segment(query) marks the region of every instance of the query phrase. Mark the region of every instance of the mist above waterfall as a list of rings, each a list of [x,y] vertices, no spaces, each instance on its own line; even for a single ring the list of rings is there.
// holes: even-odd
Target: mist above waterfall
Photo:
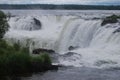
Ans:
[[[56,53],[60,55],[59,58],[59,64],[65,65],[68,66],[74,66],[79,67],[83,66],[88,67],[95,67],[99,68],[106,67],[120,67],[120,33],[118,32],[114,33],[119,27],[120,29],[120,22],[112,24],[108,24],[103,26],[101,26],[102,20],[103,18],[112,14],[120,14],[120,11],[113,11],[115,12],[109,11],[70,11],[66,11],[63,13],[58,13],[61,11],[52,11],[48,13],[47,11],[34,11],[36,12],[28,11],[11,11],[14,16],[10,18],[9,22],[10,28],[8,32],[6,34],[4,38],[9,42],[12,43],[17,43],[19,42],[22,46],[26,46],[30,48],[30,51],[40,48],[47,49],[51,49],[55,51]],[[39,23],[39,25],[35,23],[35,18]]]

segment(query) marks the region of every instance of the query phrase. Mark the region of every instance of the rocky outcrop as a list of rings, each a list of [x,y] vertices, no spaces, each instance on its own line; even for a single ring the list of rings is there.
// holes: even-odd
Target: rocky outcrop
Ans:
[[[21,18],[17,17],[13,19],[13,21],[12,25],[10,25],[12,29],[19,30],[24,30],[29,31],[40,30],[42,27],[42,23],[40,22],[41,21],[36,18],[30,17],[23,17]],[[18,26],[18,24],[19,24],[19,25]]]
[[[66,57],[70,57],[74,55],[76,55],[83,56],[80,54],[78,54],[74,52],[68,52],[63,55],[61,56]]]
[[[120,32],[120,28],[116,29],[113,33],[115,33]]]
[[[67,49],[69,50],[73,50],[78,48],[78,46],[75,47],[71,46]]]
[[[111,61],[100,60],[96,62],[95,65],[97,66],[101,66],[107,64],[117,64],[117,62]]]
[[[105,18],[101,24],[101,26],[103,26],[109,23],[117,23],[118,21],[119,18],[120,20],[120,16],[114,15],[110,16],[109,16]]]
[[[55,51],[54,50],[44,49],[40,48],[38,49],[34,49],[32,53],[34,54],[38,54],[49,53],[55,53]]]
[[[31,71],[34,72],[43,72],[49,70],[58,70],[59,67],[63,67],[60,65],[51,65],[53,64],[49,65],[42,65],[41,63],[37,62],[32,62],[31,66],[32,64]]]
[[[38,19],[34,18],[33,19],[35,24],[39,26],[40,26],[41,29],[41,25],[42,26],[40,21]]]

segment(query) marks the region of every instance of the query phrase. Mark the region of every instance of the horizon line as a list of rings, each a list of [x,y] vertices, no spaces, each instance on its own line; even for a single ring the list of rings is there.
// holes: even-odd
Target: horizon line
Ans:
[[[120,6],[120,5],[116,4],[118,5],[114,4],[74,4],[68,3],[60,4],[54,3],[56,4],[48,3],[22,3],[18,4],[17,2],[17,4],[11,3],[13,4],[9,3],[7,3],[3,4],[5,3],[0,3],[0,5],[43,5],[41,4],[45,5],[49,4],[50,5],[77,5],[90,6]]]

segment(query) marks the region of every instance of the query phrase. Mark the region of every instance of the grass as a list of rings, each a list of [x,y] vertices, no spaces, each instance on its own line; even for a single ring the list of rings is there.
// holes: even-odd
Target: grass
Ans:
[[[33,57],[29,55],[29,51],[28,48],[24,48],[20,46],[20,45],[16,43],[12,46],[9,45],[5,42],[7,41],[1,40],[0,41],[0,76],[6,76],[17,75],[27,73],[34,72],[38,72],[48,70],[49,66],[51,66],[51,60],[49,56],[47,56],[49,55],[44,53],[36,57]]]

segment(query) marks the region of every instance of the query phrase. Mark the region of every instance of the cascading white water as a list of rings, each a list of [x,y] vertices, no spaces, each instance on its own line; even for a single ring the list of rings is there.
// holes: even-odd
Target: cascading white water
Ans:
[[[20,18],[19,17],[13,18],[14,19],[9,21],[11,21],[10,24],[11,26],[12,24],[11,29],[20,30],[26,30],[30,31],[33,30],[37,30],[41,29],[41,23],[35,18],[33,18],[29,16],[28,17],[24,17]],[[23,24],[20,24],[21,23]]]
[[[37,48],[42,48],[55,50],[56,52],[60,54],[59,59],[60,64],[66,65],[69,66],[74,66],[81,67],[79,66],[94,67],[105,67],[120,66],[120,34],[119,30],[118,33],[116,30],[120,28],[120,24],[119,22],[114,24],[108,24],[104,26],[101,26],[102,19],[94,20],[90,18],[86,19],[86,16],[85,18],[81,18],[81,16],[69,15],[70,16],[56,15],[32,15],[24,16],[25,15],[21,16],[12,17],[9,21],[10,26],[11,26],[9,31],[6,34],[4,38],[11,43],[19,42],[21,45],[30,47],[30,51]],[[38,20],[42,23],[41,28],[40,28],[33,23],[33,18],[39,19]],[[70,50],[70,47],[74,48]]]
[[[66,52],[65,54],[64,52],[64,56],[66,54],[73,53],[72,56],[69,56],[65,58],[62,56],[60,59],[61,63],[65,65],[74,66],[79,66],[96,67],[100,67],[98,68],[105,67],[113,67],[118,66],[116,67],[120,66],[120,52],[119,54],[120,50],[120,33],[118,32],[114,32],[120,28],[120,24],[119,23],[113,24],[109,24],[105,26],[102,26],[100,25],[101,21],[86,21],[91,23],[89,24],[90,23],[85,24],[85,20],[84,23],[82,23],[83,25],[84,24],[84,26],[83,28],[82,24],[80,27],[81,28],[79,32],[79,28],[78,31],[77,38],[80,40],[78,41],[76,38],[75,42],[76,40],[77,45],[81,46],[75,50]],[[81,47],[82,45],[86,45],[87,42],[87,46]],[[81,40],[83,40],[83,42],[80,41]],[[73,37],[71,40],[74,39]],[[87,29],[86,27],[87,24]],[[70,43],[70,40],[69,41]]]
[[[64,26],[64,28],[61,34],[60,41],[61,39],[59,47],[60,50],[58,51],[68,51],[68,50],[70,46],[82,48],[88,47],[95,32],[98,28],[99,26],[100,28],[100,22],[98,19],[97,21],[93,20],[84,20],[80,19],[72,20],[71,18],[71,22],[68,23],[68,25]]]

